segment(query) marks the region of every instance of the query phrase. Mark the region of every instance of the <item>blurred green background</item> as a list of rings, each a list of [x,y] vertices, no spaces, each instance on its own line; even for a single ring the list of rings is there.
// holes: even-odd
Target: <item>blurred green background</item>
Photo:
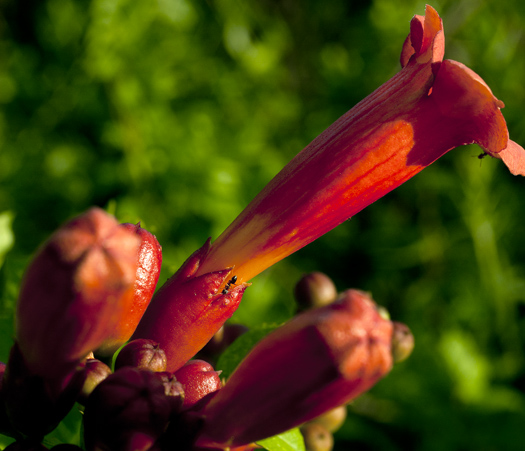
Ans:
[[[37,246],[64,221],[95,204],[107,209],[124,222],[139,222],[156,235],[164,249],[163,281],[209,236],[216,237],[280,168],[328,125],[399,70],[398,57],[413,14],[424,14],[424,1],[358,0],[154,0],[0,0],[0,360],[5,362],[12,339],[13,306],[21,273]],[[352,404],[348,421],[335,437],[337,450],[522,450],[525,437],[525,238],[523,220],[525,179],[511,176],[499,160],[475,158],[482,150],[470,145],[451,152],[415,178],[314,243],[255,278],[233,320],[251,325],[287,319],[293,312],[292,289],[302,273],[317,270],[330,274],[340,290],[353,287],[371,291],[376,300],[388,308],[393,318],[408,324],[416,335],[415,353],[369,393]],[[525,36],[525,2],[517,1],[440,0],[432,3],[444,20],[447,43],[446,57],[461,61],[481,75],[506,106],[504,113],[513,140],[525,145]]]

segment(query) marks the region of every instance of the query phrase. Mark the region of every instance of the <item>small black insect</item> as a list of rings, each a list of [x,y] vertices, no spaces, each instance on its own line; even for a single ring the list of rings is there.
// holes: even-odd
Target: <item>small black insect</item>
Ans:
[[[487,154],[489,153],[483,152],[476,157],[481,160],[490,154]]]
[[[237,280],[237,276],[235,274],[226,284],[222,292],[223,295],[227,294],[229,290],[231,285],[235,285]]]

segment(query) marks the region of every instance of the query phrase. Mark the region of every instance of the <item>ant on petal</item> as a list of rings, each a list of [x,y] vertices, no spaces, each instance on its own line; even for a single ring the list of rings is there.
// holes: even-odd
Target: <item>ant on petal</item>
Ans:
[[[235,285],[237,280],[237,276],[235,274],[226,284],[222,292],[223,295],[227,294],[229,290],[231,285]]]

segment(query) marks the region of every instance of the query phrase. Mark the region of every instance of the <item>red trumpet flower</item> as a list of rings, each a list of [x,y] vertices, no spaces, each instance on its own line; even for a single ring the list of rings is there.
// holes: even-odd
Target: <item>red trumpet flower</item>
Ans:
[[[480,77],[462,64],[451,60],[444,60],[444,33],[441,19],[433,7],[427,6],[425,17],[417,15],[411,21],[409,36],[404,44],[401,56],[402,70],[335,122],[293,159],[261,192],[213,244],[208,255],[197,271],[199,275],[229,267],[234,268],[239,282],[247,281],[265,269],[316,239],[403,183],[450,150],[463,144],[476,143],[489,155],[503,160],[513,174],[525,175],[525,150],[509,138],[505,121],[500,111],[504,104],[498,100]]]

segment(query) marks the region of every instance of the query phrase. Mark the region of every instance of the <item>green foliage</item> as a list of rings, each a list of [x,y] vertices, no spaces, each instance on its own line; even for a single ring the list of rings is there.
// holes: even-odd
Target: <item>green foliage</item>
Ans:
[[[0,269],[4,261],[5,255],[10,249],[14,243],[14,236],[12,231],[11,226],[13,220],[13,216],[11,212],[2,212],[0,215]]]
[[[273,437],[262,440],[256,443],[261,446],[265,449],[269,451],[305,451],[304,439],[300,431],[296,428],[283,433]]]
[[[278,325],[262,325],[246,332],[234,341],[221,355],[217,363],[216,369],[221,371],[221,378],[227,379],[242,360],[254,346],[258,342],[265,336],[278,327]]]
[[[210,2],[182,0],[47,0],[39,2],[7,0],[0,13],[0,213],[0,238],[0,359],[5,359],[12,342],[14,305],[22,269],[39,244],[62,222],[92,205],[111,206],[120,220],[141,223],[157,236],[164,250],[163,281],[209,236],[217,237],[259,190],[291,158],[314,137],[398,70],[398,56],[413,14],[424,14],[424,2],[379,0],[235,1]],[[336,449],[427,450],[519,449],[525,415],[523,396],[525,389],[525,246],[521,214],[524,210],[523,179],[510,176],[499,160],[477,159],[479,148],[469,146],[450,153],[422,173],[329,234],[255,278],[233,320],[253,325],[285,321],[292,313],[292,286],[304,271],[320,270],[330,275],[341,290],[352,287],[371,291],[393,317],[411,326],[417,342],[413,355],[361,400],[355,402],[347,424],[336,434]],[[525,3],[516,1],[483,2],[440,0],[433,4],[445,21],[446,57],[461,61],[480,74],[507,106],[504,111],[512,139],[525,145],[524,38]]]
[[[81,406],[77,404],[73,408],[54,431],[53,431],[45,437],[43,442],[46,447],[51,448],[56,445],[63,443],[73,444],[78,446],[82,446],[81,431],[82,415],[81,410]]]

